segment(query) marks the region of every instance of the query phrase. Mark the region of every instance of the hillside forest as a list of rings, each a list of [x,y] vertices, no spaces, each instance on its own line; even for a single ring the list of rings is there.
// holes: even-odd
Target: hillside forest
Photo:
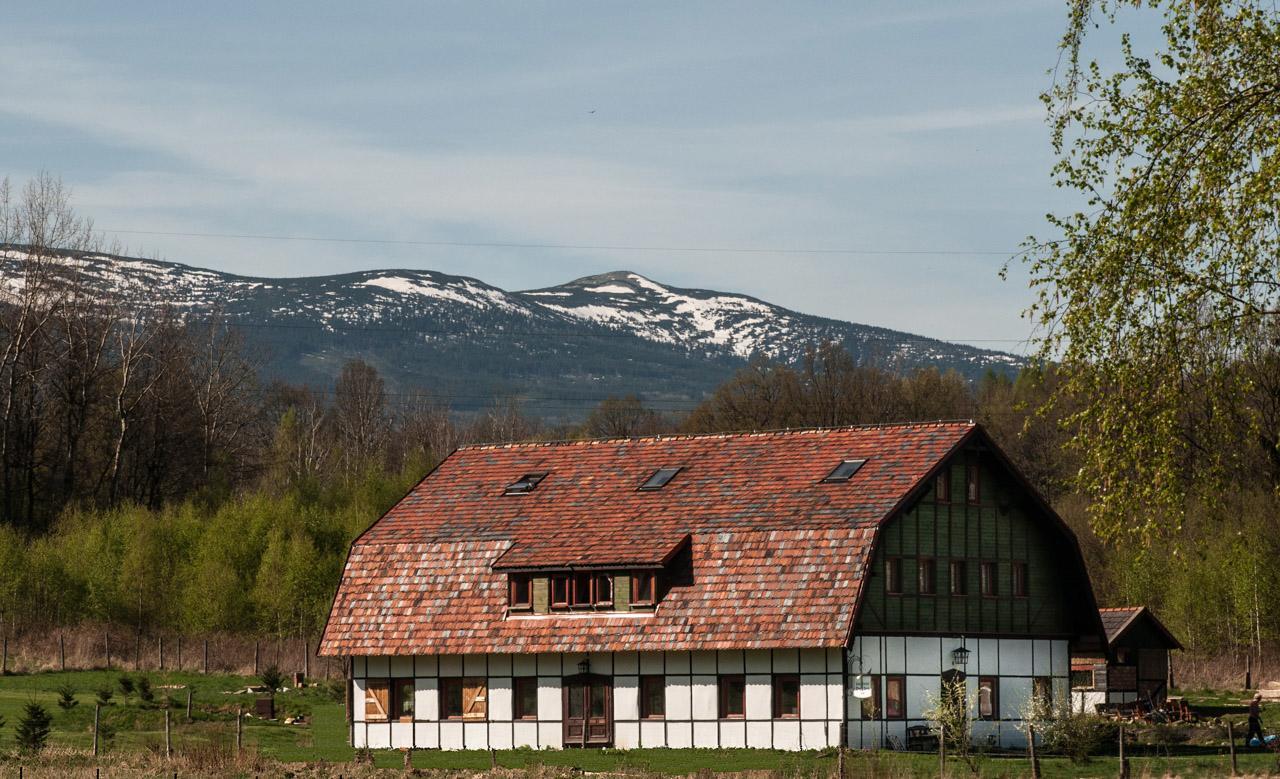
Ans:
[[[353,359],[330,388],[261,382],[264,355],[249,353],[233,326],[216,318],[193,321],[155,301],[98,299],[85,294],[56,249],[90,247],[92,227],[73,215],[56,181],[41,177],[13,202],[0,192],[0,242],[26,245],[23,278],[6,280],[0,325],[0,627],[7,635],[108,623],[148,636],[220,631],[258,637],[314,639],[323,624],[349,542],[459,444],[971,418],[982,424],[1081,537],[1101,604],[1144,603],[1154,607],[1196,658],[1258,658],[1280,632],[1280,540],[1274,530],[1280,474],[1274,441],[1257,433],[1253,414],[1241,414],[1235,436],[1239,451],[1222,477],[1229,487],[1211,501],[1189,497],[1175,529],[1157,534],[1094,533],[1087,495],[1077,482],[1081,453],[1072,445],[1074,409],[1088,398],[1062,399],[1063,370],[1048,363],[1011,377],[992,373],[975,382],[934,369],[900,370],[891,364],[861,364],[837,344],[816,344],[794,365],[755,360],[688,413],[675,415],[647,407],[636,395],[606,399],[575,425],[550,426],[522,410],[520,397],[497,397],[483,413],[460,414],[409,387],[389,388],[374,366]],[[1270,377],[1280,386],[1280,365],[1273,361],[1240,366]],[[1251,410],[1266,414],[1271,396],[1261,392],[1239,398]]]

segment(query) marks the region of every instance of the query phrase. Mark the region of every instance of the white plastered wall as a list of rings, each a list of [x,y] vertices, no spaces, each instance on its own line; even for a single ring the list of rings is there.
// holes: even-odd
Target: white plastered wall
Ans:
[[[577,674],[580,661],[588,659],[592,673],[613,677],[614,746],[619,748],[658,747],[815,749],[838,745],[843,711],[842,651],[837,649],[804,649],[800,650],[727,650],[723,651],[513,655],[422,656],[409,658],[361,657],[353,658],[354,711],[351,738],[356,747],[386,748],[499,749],[512,747],[559,748],[563,746],[562,694],[563,678]],[[363,705],[365,681],[370,678],[413,678],[415,682],[415,711],[412,723],[365,722]],[[440,677],[485,677],[488,685],[488,719],[484,722],[440,720]],[[774,674],[799,674],[801,685],[799,719],[773,719],[771,695]],[[747,685],[744,719],[718,719],[717,677],[728,674],[743,674]],[[664,675],[666,716],[657,720],[640,720],[639,676]],[[513,678],[537,676],[538,698],[537,720],[513,720]]]

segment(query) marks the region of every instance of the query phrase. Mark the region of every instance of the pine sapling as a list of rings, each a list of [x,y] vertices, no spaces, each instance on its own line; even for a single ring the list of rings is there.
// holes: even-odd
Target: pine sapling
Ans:
[[[136,680],[135,685],[140,700],[146,703],[151,703],[154,699],[154,695],[149,678],[142,676]]]
[[[68,683],[58,688],[57,692],[59,697],[57,705],[65,711],[69,711],[77,706],[79,702],[76,698],[76,690]]]
[[[135,686],[132,678],[126,675],[121,675],[118,680],[119,687],[126,698],[134,692]]]
[[[26,752],[37,752],[43,749],[47,742],[51,729],[52,717],[46,709],[35,701],[31,701],[25,705],[22,718],[18,722],[15,732],[15,740],[19,748]]]
[[[104,706],[109,705],[111,700],[113,697],[113,690],[107,686],[97,689],[96,695],[98,703]]]

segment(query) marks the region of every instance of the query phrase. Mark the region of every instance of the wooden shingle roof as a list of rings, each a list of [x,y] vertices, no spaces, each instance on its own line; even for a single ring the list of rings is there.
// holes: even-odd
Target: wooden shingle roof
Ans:
[[[353,543],[321,644],[325,655],[717,649],[842,646],[848,638],[876,530],[976,428],[971,421],[872,427],[469,447],[456,451]],[[688,542],[692,548],[693,582],[673,588],[653,613],[624,615],[507,616],[505,569],[655,564]],[[868,460],[847,483],[823,483],[823,478],[844,459]],[[659,491],[637,490],[656,469],[680,465],[680,475]],[[504,495],[505,487],[529,472],[548,475],[527,494]]]

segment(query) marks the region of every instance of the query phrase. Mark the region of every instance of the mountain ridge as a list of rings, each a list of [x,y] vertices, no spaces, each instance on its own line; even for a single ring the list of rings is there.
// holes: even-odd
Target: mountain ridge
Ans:
[[[656,403],[689,407],[755,357],[795,363],[813,343],[840,342],[857,360],[908,368],[931,366],[976,378],[989,370],[1012,373],[1024,363],[1016,356],[869,325],[801,313],[744,294],[670,286],[626,269],[594,274],[549,287],[508,291],[477,278],[426,270],[391,268],[295,277],[246,276],[175,262],[99,253],[66,253],[59,260],[98,295],[159,300],[188,316],[215,313],[243,328],[247,343],[271,357],[264,365],[265,376],[327,388],[348,358],[361,357],[379,368],[393,388],[421,388],[449,398],[460,410],[479,409],[499,397],[550,396],[556,403],[528,402],[530,410],[551,417],[579,417],[603,395],[637,394]],[[12,293],[22,284],[23,247],[0,247],[0,288]]]

